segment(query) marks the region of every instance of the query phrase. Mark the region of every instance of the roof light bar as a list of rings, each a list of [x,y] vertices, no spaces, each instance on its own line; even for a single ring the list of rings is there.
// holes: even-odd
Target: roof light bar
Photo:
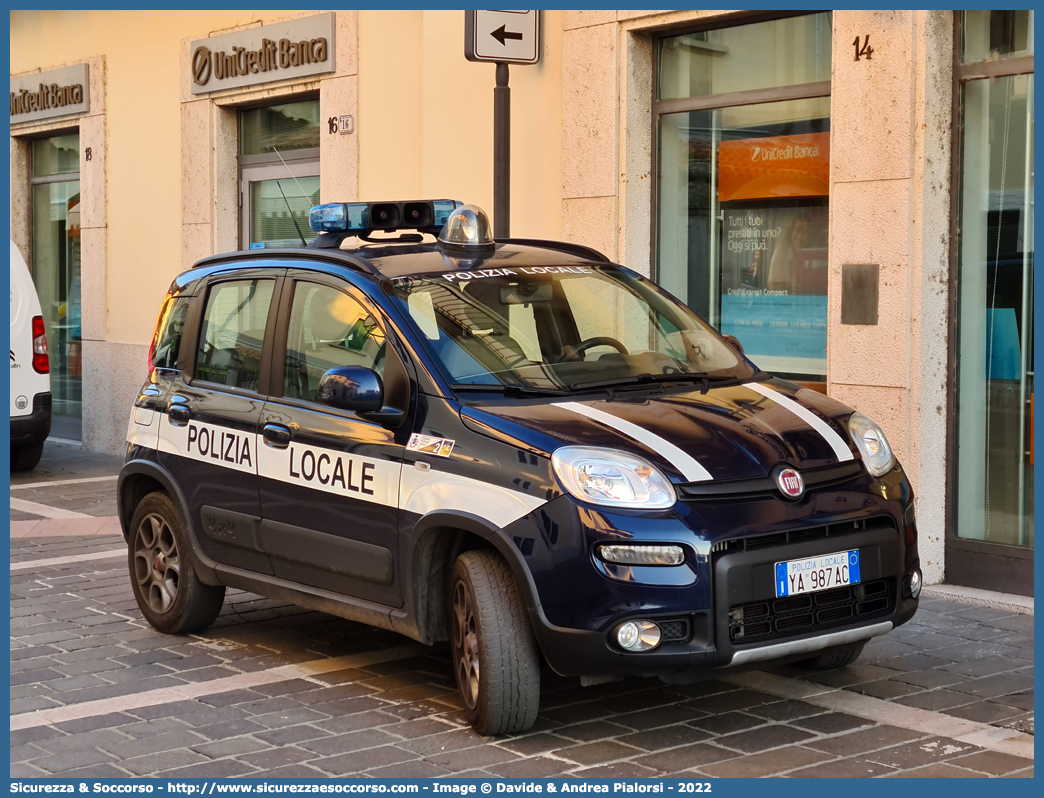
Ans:
[[[464,204],[454,200],[425,200],[421,201],[368,203],[332,203],[312,207],[309,214],[310,227],[317,232],[363,236],[375,230],[394,231],[400,229],[412,229],[436,234],[442,229],[452,212]]]

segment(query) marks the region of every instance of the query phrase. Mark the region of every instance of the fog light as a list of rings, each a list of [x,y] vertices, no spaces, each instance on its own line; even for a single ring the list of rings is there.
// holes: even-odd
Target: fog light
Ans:
[[[911,575],[910,580],[910,593],[912,598],[917,598],[921,590],[922,582],[921,572],[919,570],[915,570]]]
[[[659,644],[661,637],[660,629],[654,622],[644,620],[626,622],[617,628],[616,635],[618,644],[626,650],[636,652],[651,650]]]
[[[660,566],[670,566],[679,565],[684,562],[684,550],[678,545],[632,545],[610,544],[598,546],[597,552],[601,559],[614,564]]]

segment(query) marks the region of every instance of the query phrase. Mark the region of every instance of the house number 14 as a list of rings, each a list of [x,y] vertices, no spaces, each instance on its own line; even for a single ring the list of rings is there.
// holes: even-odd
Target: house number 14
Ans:
[[[860,45],[860,38],[857,34],[854,41],[855,55],[854,61],[859,61],[864,55],[868,61],[872,59],[873,48],[869,44],[869,35],[864,36],[862,47]]]

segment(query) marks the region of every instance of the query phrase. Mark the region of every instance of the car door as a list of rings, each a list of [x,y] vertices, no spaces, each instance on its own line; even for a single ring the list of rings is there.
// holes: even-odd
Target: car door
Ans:
[[[263,546],[271,558],[277,577],[390,606],[402,606],[398,573],[398,488],[408,424],[396,432],[346,411],[317,403],[319,380],[330,367],[361,366],[373,369],[387,381],[389,369],[405,377],[402,360],[386,337],[387,325],[365,297],[335,277],[289,272],[273,352],[272,394],[263,408],[259,457]]]
[[[188,367],[177,374],[169,392],[159,432],[159,459],[180,486],[199,533],[199,544],[206,555],[217,562],[272,575],[272,565],[260,546],[258,530],[261,514],[257,468],[258,425],[268,388],[270,355],[275,323],[275,305],[285,269],[247,269],[211,279],[202,289],[188,326],[195,332],[190,351],[194,352]]]

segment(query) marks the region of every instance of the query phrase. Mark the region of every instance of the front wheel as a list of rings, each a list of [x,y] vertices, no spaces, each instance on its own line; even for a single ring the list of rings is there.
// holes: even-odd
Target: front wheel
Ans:
[[[825,650],[815,657],[798,662],[797,666],[815,670],[827,670],[845,667],[855,662],[862,653],[866,640],[839,647]]]
[[[492,551],[476,551],[463,552],[455,562],[450,581],[450,637],[453,666],[466,717],[477,732],[488,736],[520,732],[531,728],[536,721],[540,692],[540,656],[529,621],[521,592],[506,562]]]
[[[141,500],[132,518],[129,553],[129,567],[132,587],[138,606],[146,620],[157,630],[170,634],[179,634],[198,630],[209,626],[219,614],[224,600],[225,587],[206,585],[200,581],[193,566],[195,560],[188,535],[176,507],[165,492],[153,492]]]
[[[39,463],[42,457],[44,446],[44,440],[11,448],[11,471],[26,471],[34,469]]]

